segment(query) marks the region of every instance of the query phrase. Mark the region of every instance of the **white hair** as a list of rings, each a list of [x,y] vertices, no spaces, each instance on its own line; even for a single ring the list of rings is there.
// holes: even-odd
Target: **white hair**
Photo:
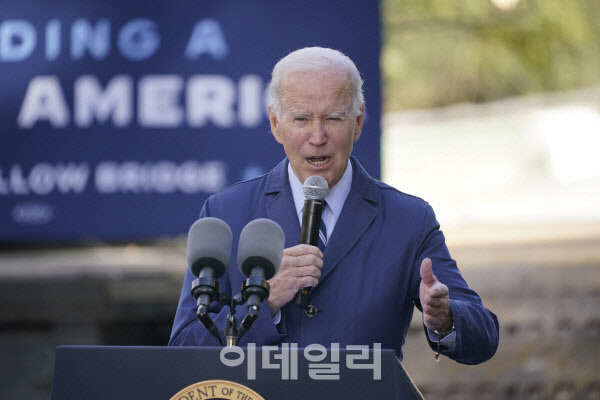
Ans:
[[[349,88],[348,93],[352,106],[352,110],[356,116],[360,115],[364,106],[363,81],[357,68],[352,60],[341,52],[333,49],[318,47],[307,47],[295,51],[282,58],[274,67],[272,72],[271,81],[269,85],[269,95],[268,106],[275,115],[280,119],[281,105],[281,83],[290,73],[295,72],[321,71],[332,72],[338,72],[342,71],[348,73],[348,84]]]

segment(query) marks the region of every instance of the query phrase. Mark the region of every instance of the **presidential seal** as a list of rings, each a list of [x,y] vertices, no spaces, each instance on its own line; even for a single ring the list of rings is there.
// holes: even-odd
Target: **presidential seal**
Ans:
[[[251,389],[235,382],[223,380],[208,380],[193,384],[183,389],[169,399],[172,400],[231,400],[237,400],[241,399],[250,400],[265,400],[263,397]]]

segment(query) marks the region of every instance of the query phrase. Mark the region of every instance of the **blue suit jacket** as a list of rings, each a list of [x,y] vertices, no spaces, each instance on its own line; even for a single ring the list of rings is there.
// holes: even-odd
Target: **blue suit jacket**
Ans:
[[[282,320],[276,327],[265,301],[251,330],[241,339],[240,344],[270,345],[288,342],[304,347],[314,343],[329,347],[333,342],[341,345],[381,343],[382,348],[393,348],[402,360],[401,349],[412,318],[414,305],[419,308],[420,263],[425,257],[431,258],[434,273],[440,281],[448,286],[457,335],[455,349],[441,352],[461,363],[474,364],[488,360],[497,350],[499,331],[496,315],[484,308],[478,295],[467,286],[449,253],[432,208],[422,199],[405,194],[369,176],[356,159],[351,158],[354,170],[351,190],[324,253],[324,264],[318,286],[311,291],[309,302],[319,310],[313,318],[305,315],[304,308],[291,302],[282,308]],[[220,279],[221,290],[235,294],[239,293],[244,278],[236,265],[239,234],[246,224],[255,218],[268,218],[277,222],[285,232],[286,248],[299,244],[300,228],[287,175],[287,159],[266,175],[234,185],[208,198],[201,212],[201,217],[211,216],[222,219],[231,227],[234,239],[231,265],[226,276]],[[190,293],[191,282],[196,278],[187,270],[169,345],[218,345],[218,341],[206,332],[195,316],[196,304]],[[229,308],[212,303],[213,318],[222,335]],[[239,319],[246,313],[245,305],[238,308]]]

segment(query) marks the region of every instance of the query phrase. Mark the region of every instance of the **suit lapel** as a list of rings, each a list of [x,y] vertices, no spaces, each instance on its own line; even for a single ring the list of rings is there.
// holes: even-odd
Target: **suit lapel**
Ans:
[[[379,200],[378,188],[375,182],[366,172],[353,156],[351,160],[353,164],[354,173],[351,190],[345,202],[333,232],[329,239],[324,255],[324,263],[320,280],[321,283],[336,267],[362,236],[374,220],[377,212],[377,204]]]
[[[265,190],[266,199],[265,204],[266,214],[268,218],[273,220],[279,224],[284,230],[285,234],[285,248],[297,245],[300,237],[300,226],[298,218],[296,214],[293,197],[287,175],[287,159],[277,165],[269,175]]]

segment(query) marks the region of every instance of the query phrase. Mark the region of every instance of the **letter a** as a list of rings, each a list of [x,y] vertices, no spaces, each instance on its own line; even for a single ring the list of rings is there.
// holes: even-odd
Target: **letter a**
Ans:
[[[228,47],[222,30],[218,21],[211,19],[206,19],[196,23],[185,51],[186,58],[192,60],[197,58],[204,53],[208,53],[215,59],[222,59],[228,55]]]
[[[20,128],[30,128],[38,121],[44,119],[48,120],[53,127],[64,127],[69,123],[70,115],[62,91],[59,81],[56,76],[37,76],[29,83],[21,109],[19,113],[17,123]]]

